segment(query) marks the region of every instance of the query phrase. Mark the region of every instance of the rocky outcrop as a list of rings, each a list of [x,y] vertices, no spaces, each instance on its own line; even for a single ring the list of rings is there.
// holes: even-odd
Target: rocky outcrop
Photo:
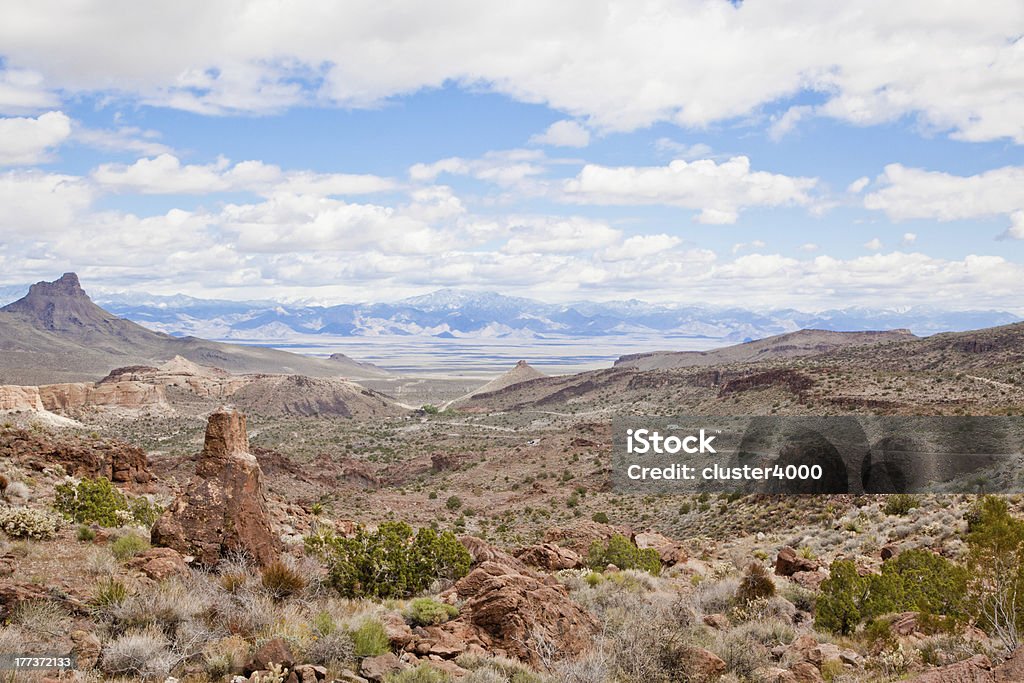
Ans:
[[[966,660],[950,665],[931,670],[911,679],[911,683],[995,683],[996,679],[989,659],[984,655],[977,655]]]
[[[534,575],[523,574],[510,567],[493,562],[484,562],[460,580],[449,590],[463,602],[462,612],[456,620],[445,625],[447,630],[468,626],[487,651],[500,651],[536,666],[541,666],[540,652],[544,646],[553,648],[556,657],[573,656],[585,650],[592,642],[598,626],[592,615],[569,598],[567,589],[556,582],[549,583]]]
[[[776,561],[774,570],[776,575],[789,577],[798,572],[815,572],[818,568],[818,564],[812,560],[806,558],[800,557],[795,549],[787,546],[782,548],[779,552]]]
[[[546,543],[527,547],[516,551],[516,557],[528,565],[552,571],[581,568],[583,564],[581,557],[575,552],[552,543]]]
[[[0,430],[0,457],[8,457],[30,469],[41,471],[56,464],[62,467],[68,475],[81,478],[105,477],[118,484],[144,484],[153,480],[145,452],[134,446],[115,441],[89,440],[43,434],[21,429]]]
[[[1019,646],[1009,658],[993,670],[996,683],[1011,683],[1024,681],[1024,646]]]
[[[0,385],[0,411],[40,411],[45,410],[37,386]]]
[[[139,570],[149,578],[157,581],[161,581],[170,577],[187,573],[187,567],[180,553],[172,548],[156,547],[143,552],[128,561],[127,566]]]
[[[139,409],[167,403],[163,387],[139,381],[122,381],[102,383],[72,383],[44,385],[37,388],[44,408],[50,411],[59,412],[77,408],[98,407],[116,407],[134,409]]]
[[[673,566],[687,561],[687,554],[679,543],[661,534],[653,532],[636,533],[635,544],[642,549],[654,549],[658,554],[663,566]]]
[[[582,555],[588,553],[591,546],[595,541],[605,542],[617,535],[622,535],[631,540],[635,539],[633,533],[629,528],[616,526],[590,521],[582,521],[573,526],[564,528],[555,527],[546,531],[543,541],[549,543],[556,543],[564,548],[568,548]]]
[[[264,491],[262,471],[255,457],[249,452],[245,417],[236,411],[220,410],[209,417],[203,452],[198,456],[195,475],[186,490],[159,519],[151,531],[154,545],[170,547],[185,555],[192,555],[201,565],[214,566],[228,552],[246,552],[262,565],[267,564],[277,556],[278,542],[272,530]]]

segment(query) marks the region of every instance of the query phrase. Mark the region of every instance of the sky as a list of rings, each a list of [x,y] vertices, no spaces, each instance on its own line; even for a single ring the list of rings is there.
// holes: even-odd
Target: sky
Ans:
[[[817,310],[847,306],[1000,309],[1024,315],[1024,5],[1018,0],[955,1],[683,0],[521,2],[441,1],[430,3],[386,1],[62,2],[8,0],[0,24],[0,284],[22,284],[77,271],[87,290],[330,303],[393,300],[446,287],[495,292],[556,302],[634,299],[663,303]]]

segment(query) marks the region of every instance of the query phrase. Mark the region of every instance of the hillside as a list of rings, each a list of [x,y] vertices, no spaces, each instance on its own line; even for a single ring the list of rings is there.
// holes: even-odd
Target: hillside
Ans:
[[[644,370],[658,370],[688,367],[705,367],[733,363],[740,363],[818,355],[846,348],[864,346],[893,341],[905,341],[917,338],[908,330],[845,332],[811,329],[806,329],[704,352],[696,351],[677,352],[663,351],[622,356],[615,363],[616,367]]]
[[[300,374],[309,376],[361,378],[385,376],[386,371],[336,356],[328,360],[311,358],[273,349],[227,344],[190,337],[180,338],[153,331],[109,313],[91,301],[74,273],[68,273],[55,281],[33,284],[26,296],[0,309],[0,384],[39,384],[100,379],[113,368],[141,364],[155,364],[180,356],[201,365],[218,367],[236,373]]]

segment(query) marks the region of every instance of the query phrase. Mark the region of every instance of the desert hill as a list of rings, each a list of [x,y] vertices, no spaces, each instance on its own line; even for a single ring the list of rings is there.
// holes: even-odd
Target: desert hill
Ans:
[[[625,355],[615,362],[616,367],[644,370],[660,370],[687,367],[701,367],[818,355],[846,348],[865,346],[892,341],[902,341],[918,339],[908,330],[841,332],[811,329],[807,329],[707,351],[693,351],[679,352],[663,351]]]
[[[219,343],[191,337],[179,338],[149,330],[133,322],[116,317],[93,303],[81,286],[75,273],[67,273],[56,281],[35,283],[23,298],[0,309],[0,383],[28,385],[97,380],[114,368],[132,365],[157,365],[178,355],[200,365],[218,367],[233,373],[301,374],[307,376],[364,378],[385,376],[386,371],[336,355],[329,360],[312,358],[273,349]]]

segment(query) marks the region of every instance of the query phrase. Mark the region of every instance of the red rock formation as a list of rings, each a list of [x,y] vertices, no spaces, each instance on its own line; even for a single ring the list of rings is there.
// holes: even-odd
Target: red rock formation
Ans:
[[[210,415],[206,432],[204,448],[197,460],[196,473],[187,489],[161,517],[153,527],[152,538],[154,545],[170,547],[186,555],[193,555],[201,565],[215,566],[226,553],[234,551],[246,552],[262,565],[270,563],[277,555],[278,541],[272,530],[264,491],[262,471],[255,457],[249,452],[245,417],[236,411],[221,410]]]
[[[82,478],[104,477],[118,484],[142,484],[152,481],[145,452],[136,447],[118,441],[81,440],[31,432],[21,429],[0,430],[0,457],[9,457],[31,469],[42,470],[55,464],[61,465],[69,475]]]

